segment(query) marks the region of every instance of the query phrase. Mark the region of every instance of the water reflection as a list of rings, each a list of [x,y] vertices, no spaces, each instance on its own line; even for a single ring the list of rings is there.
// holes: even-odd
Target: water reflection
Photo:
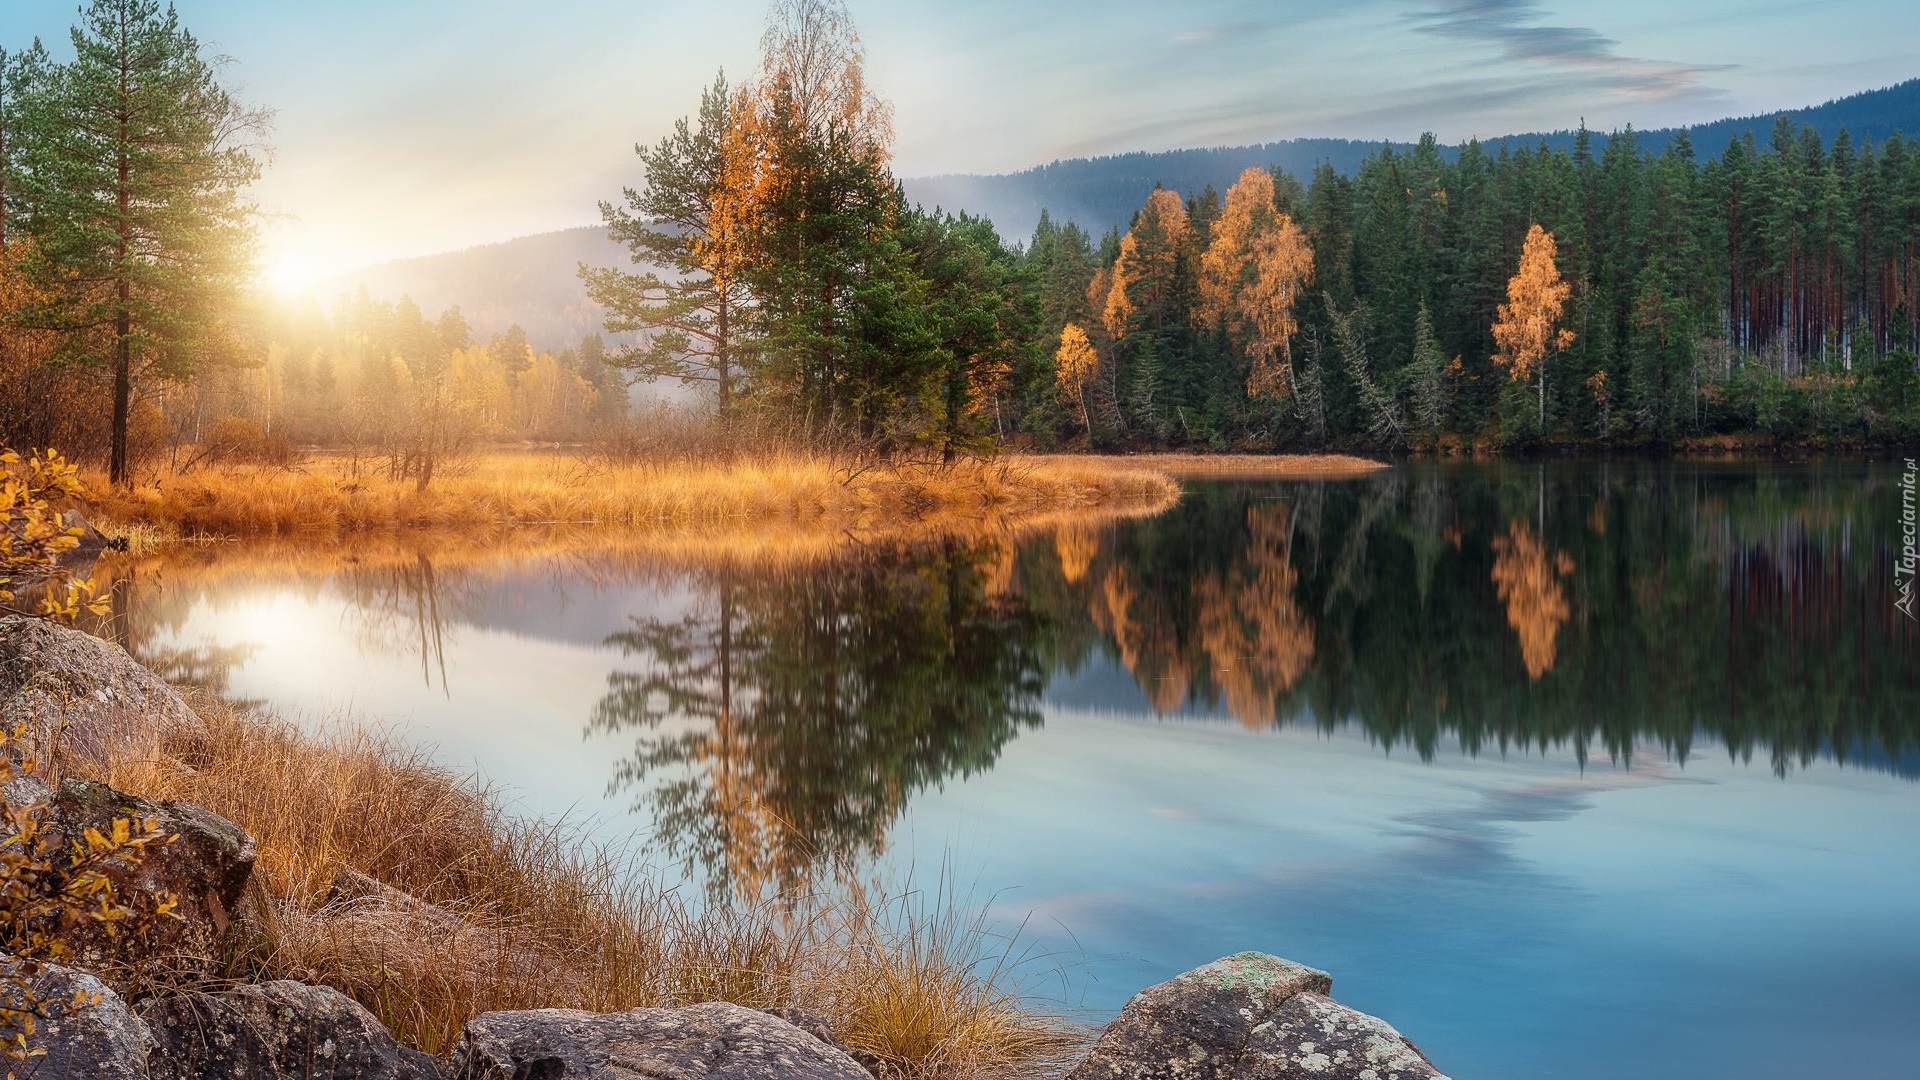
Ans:
[[[714,559],[390,551],[311,561],[240,551],[189,552],[166,563],[115,563],[117,612],[109,630],[170,677],[221,689],[254,655],[244,631],[225,632],[221,611],[260,591],[336,597],[352,615],[339,632],[444,694],[456,693],[458,636],[476,628],[593,651],[612,665],[586,730],[623,748],[608,781],[650,825],[657,845],[723,892],[763,895],[875,857],[915,793],[993,766],[1010,739],[1042,722],[1042,704],[1113,704],[1116,680],[1131,685],[1136,709],[1170,717],[1225,715],[1254,730],[1293,724],[1359,728],[1384,749],[1499,751],[1560,747],[1628,762],[1640,744],[1684,760],[1702,737],[1783,773],[1824,755],[1920,776],[1920,634],[1893,606],[1892,570],[1899,498],[1890,473],[1862,467],[1640,466],[1413,466],[1359,482],[1201,484],[1163,516],[1038,533],[862,547],[801,559]],[[181,630],[204,608],[222,633],[194,641]]]
[[[663,850],[703,871],[712,889],[751,897],[811,883],[819,869],[853,867],[882,850],[888,829],[918,790],[989,767],[1017,731],[1040,723],[1039,700],[1048,668],[1043,621],[1021,602],[1001,595],[1012,549],[1000,544],[949,541],[924,548],[882,547],[805,569],[720,566],[693,571],[686,582],[700,599],[678,617],[635,616],[629,629],[610,638],[631,667],[614,674],[591,722],[595,731],[633,735],[634,751],[616,767],[614,788],[634,790]]]
[[[1915,752],[1920,730],[1920,634],[1894,607],[1891,577],[1899,500],[1889,474],[1857,467],[1415,467],[1360,483],[1205,486],[1162,517],[1022,549],[1025,592],[1081,649],[1062,659],[1073,670],[1104,654],[1133,679],[1147,706],[1161,715],[1225,712],[1251,728],[1281,723],[1360,726],[1385,747],[1412,746],[1424,756],[1453,741],[1469,750],[1565,746],[1626,761],[1641,740],[1684,758],[1701,735],[1782,771],[1825,754],[1886,765]]]

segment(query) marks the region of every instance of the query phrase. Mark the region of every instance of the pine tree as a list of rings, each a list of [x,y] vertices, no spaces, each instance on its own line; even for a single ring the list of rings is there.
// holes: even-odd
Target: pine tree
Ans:
[[[210,360],[236,357],[240,349],[227,320],[251,274],[253,208],[242,193],[260,169],[245,139],[264,130],[264,116],[241,106],[218,84],[214,68],[171,8],[162,11],[157,0],[93,0],[72,32],[75,61],[51,70],[29,90],[26,107],[47,119],[18,151],[26,165],[18,180],[21,228],[37,242],[35,268],[54,298],[40,317],[65,332],[68,352],[110,366],[113,374],[110,479],[117,486],[131,483],[127,429],[136,382],[149,377],[183,377]]]
[[[732,122],[733,102],[723,73],[704,91],[695,126],[684,118],[653,149],[635,146],[647,174],[644,188],[624,190],[625,206],[604,202],[599,207],[611,238],[626,245],[641,272],[581,266],[579,272],[591,298],[608,311],[606,326],[611,333],[640,331],[643,343],[623,346],[606,361],[648,380],[665,377],[714,387],[718,417],[726,423],[742,379],[743,325],[747,304],[744,231],[751,219],[750,192],[741,169],[727,167],[725,136]]]

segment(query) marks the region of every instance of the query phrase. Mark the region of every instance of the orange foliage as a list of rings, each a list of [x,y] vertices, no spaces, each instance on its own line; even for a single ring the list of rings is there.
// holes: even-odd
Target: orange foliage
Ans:
[[[1491,575],[1501,600],[1506,603],[1509,624],[1517,633],[1524,663],[1535,682],[1552,669],[1557,659],[1556,635],[1572,614],[1563,581],[1575,569],[1571,556],[1564,552],[1552,553],[1534,537],[1526,523],[1516,518],[1510,525],[1508,535],[1491,541],[1495,560]]]
[[[1272,725],[1278,699],[1295,685],[1311,666],[1315,652],[1313,620],[1299,608],[1295,595],[1299,577],[1290,562],[1292,533],[1289,509],[1278,503],[1248,509],[1249,543],[1244,556],[1225,578],[1212,573],[1195,588],[1198,642],[1212,660],[1216,678],[1225,693],[1229,710],[1250,730]]]
[[[1249,167],[1227,193],[1226,202],[1201,262],[1199,320],[1207,325],[1227,328],[1253,362],[1247,383],[1249,395],[1281,398],[1291,391],[1290,340],[1298,328],[1293,309],[1312,276],[1313,253],[1304,232],[1287,215],[1274,209],[1274,180],[1265,170]]]
[[[1076,323],[1069,322],[1063,329],[1059,345],[1055,355],[1057,381],[1062,390],[1071,395],[1082,411],[1084,426],[1091,431],[1090,415],[1086,400],[1086,389],[1094,374],[1098,359],[1097,354],[1085,330]]]
[[[1553,235],[1537,224],[1529,228],[1518,270],[1508,282],[1508,301],[1500,306],[1492,332],[1498,347],[1493,362],[1509,369],[1512,380],[1522,382],[1540,372],[1550,352],[1569,348],[1575,339],[1572,330],[1556,329],[1572,287],[1562,279],[1556,264],[1557,249]]]
[[[1179,259],[1192,240],[1193,231],[1186,209],[1177,192],[1157,187],[1121,243],[1120,254],[1112,270],[1110,287],[1102,305],[1103,325],[1115,340],[1123,338],[1134,315],[1143,308],[1160,314],[1173,296]]]
[[[1099,549],[1097,539],[1087,530],[1077,527],[1065,527],[1055,532],[1054,545],[1064,579],[1070,584],[1077,584],[1084,579]]]

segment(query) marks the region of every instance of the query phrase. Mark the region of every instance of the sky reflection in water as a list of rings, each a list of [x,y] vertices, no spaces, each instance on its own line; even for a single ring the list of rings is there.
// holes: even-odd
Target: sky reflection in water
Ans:
[[[1920,761],[1920,637],[1893,612],[1888,580],[1898,496],[1887,473],[1865,467],[1412,467],[1357,484],[1207,485],[1162,519],[1096,530],[896,552],[807,569],[528,561],[450,565],[425,557],[303,573],[140,567],[121,615],[135,652],[296,714],[380,718],[509,787],[530,812],[588,815],[608,840],[640,831],[669,866],[683,862],[720,892],[794,885],[840,857],[954,880],[1042,951],[1033,990],[1105,1014],[1141,986],[1232,950],[1262,948],[1332,970],[1341,999],[1389,1017],[1458,1076],[1675,1076],[1905,1075],[1920,998]]]

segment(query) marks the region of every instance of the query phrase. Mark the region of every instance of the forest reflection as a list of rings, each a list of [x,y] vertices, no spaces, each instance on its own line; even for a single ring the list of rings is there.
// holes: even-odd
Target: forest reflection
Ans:
[[[1012,550],[1004,544],[951,540],[921,548],[880,547],[822,566],[771,570],[724,564],[691,573],[700,600],[680,618],[634,617],[632,628],[611,638],[633,668],[614,674],[591,722],[596,731],[634,735],[634,751],[615,770],[614,787],[636,791],[663,850],[704,871],[712,889],[745,897],[791,892],[815,880],[821,870],[851,867],[882,850],[888,829],[917,791],[948,778],[989,768],[1017,731],[1040,724],[1039,700],[1047,672],[1043,620],[1003,590]]]
[[[1154,518],[923,542],[859,545],[787,559],[525,552],[456,557],[404,549],[291,569],[271,554],[197,553],[167,565],[116,564],[112,633],[166,676],[222,692],[253,648],[244,640],[183,641],[193,610],[264,590],[343,602],[358,648],[457,696],[448,661],[464,627],[480,627],[587,648],[614,666],[585,730],[622,748],[605,782],[651,823],[656,850],[701,871],[716,894],[757,895],[796,889],[875,858],[916,793],[991,767],[1015,736],[1042,723],[1044,707],[1112,709],[1182,722],[1222,716],[1255,730],[1287,725],[1358,729],[1384,749],[1526,752],[1557,748],[1627,763],[1650,745],[1682,761],[1703,741],[1783,774],[1823,757],[1920,778],[1920,633],[1893,605],[1899,495],[1893,472],[1863,466],[1535,465],[1409,466],[1357,481],[1194,484],[1178,506]]]

